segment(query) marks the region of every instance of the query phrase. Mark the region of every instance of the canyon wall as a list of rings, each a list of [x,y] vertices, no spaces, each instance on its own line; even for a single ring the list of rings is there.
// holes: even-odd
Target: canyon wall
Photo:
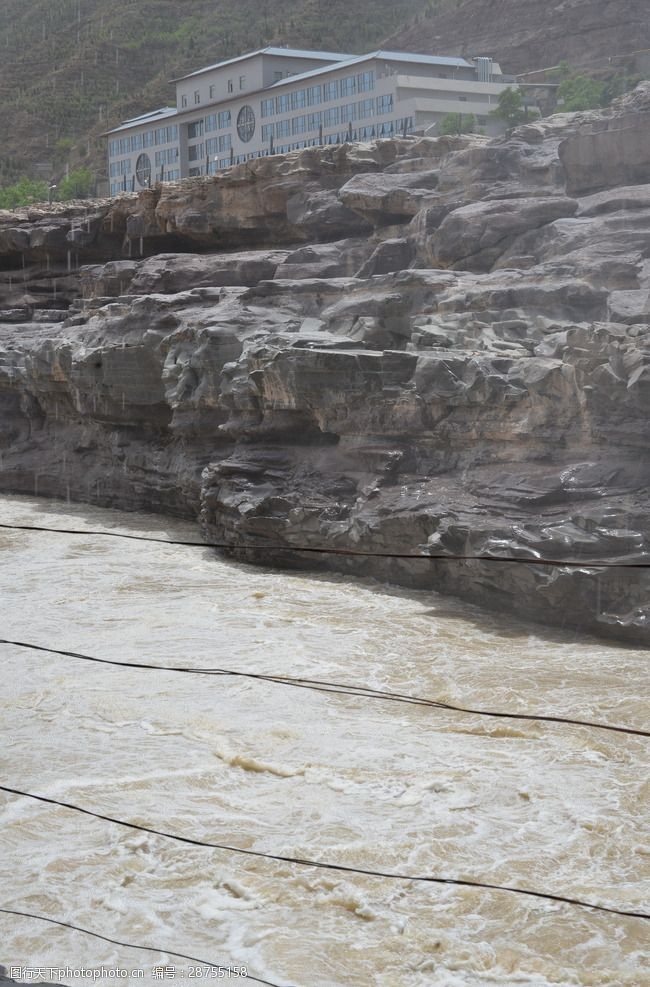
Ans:
[[[446,592],[511,614],[636,642],[649,642],[650,574],[642,568],[620,568],[649,562],[650,269],[650,84],[644,84],[606,111],[561,115],[527,124],[494,141],[478,136],[394,140],[313,148],[237,166],[216,177],[166,185],[115,200],[0,213],[0,489],[198,518],[207,541],[228,542],[235,556],[254,562],[323,567]],[[485,558],[435,561],[305,554],[299,547]],[[580,565],[539,565],[544,559]]]

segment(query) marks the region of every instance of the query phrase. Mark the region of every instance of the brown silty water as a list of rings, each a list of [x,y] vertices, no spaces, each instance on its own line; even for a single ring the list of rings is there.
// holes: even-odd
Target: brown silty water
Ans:
[[[576,726],[504,720],[314,691],[240,678],[204,677],[103,666],[5,645],[2,654],[2,783],[169,832],[273,854],[313,858],[356,867],[467,879],[564,894],[626,910],[648,910],[648,739]],[[167,955],[129,949],[29,919],[0,915],[0,963],[5,966],[129,971],[122,983],[156,983],[155,966],[173,966],[175,980],[198,979],[173,950],[227,966],[246,966],[251,975],[283,985],[430,985],[454,987],[500,984],[638,986],[649,983],[647,922],[510,893],[345,874],[185,845],[0,793],[0,847],[4,878],[0,905],[69,922],[113,939],[167,948]],[[643,651],[551,633],[438,596],[320,575],[290,574],[225,562],[211,550],[101,537],[0,530],[0,637],[125,661],[231,669],[351,683],[480,708],[556,715],[647,727],[647,654]],[[1,523],[84,528],[196,541],[195,526],[150,516],[68,506],[34,499],[5,497],[0,502]],[[93,982],[69,973],[56,978],[67,985]]]

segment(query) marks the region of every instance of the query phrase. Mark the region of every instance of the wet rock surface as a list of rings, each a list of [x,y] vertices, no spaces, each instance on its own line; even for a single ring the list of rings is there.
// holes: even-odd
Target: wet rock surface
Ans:
[[[0,489],[198,517],[207,540],[227,543],[249,561],[325,567],[438,590],[537,620],[641,642],[650,641],[650,579],[643,568],[605,568],[596,563],[650,563],[648,416],[650,409],[650,155],[644,122],[650,103],[647,83],[603,113],[566,114],[529,124],[496,141],[478,137],[395,140],[306,150],[235,167],[213,179],[198,179],[100,203],[0,213]],[[296,553],[301,546],[378,553],[520,559],[520,563],[454,559],[433,561]]]

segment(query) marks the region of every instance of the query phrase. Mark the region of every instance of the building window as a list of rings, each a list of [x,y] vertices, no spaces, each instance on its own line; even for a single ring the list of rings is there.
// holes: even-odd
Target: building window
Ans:
[[[150,147],[154,146],[154,131],[148,131],[143,134],[143,147]]]
[[[284,94],[277,97],[276,102],[276,113],[279,114],[289,112],[290,108],[290,98],[288,94]]]
[[[388,94],[383,96],[377,97],[376,103],[378,115],[383,115],[387,113],[392,113],[393,109],[393,94]]]
[[[461,95],[458,97],[459,101],[467,102],[468,101],[468,97],[463,95]]]
[[[169,148],[162,151],[157,151],[155,155],[155,164],[157,168],[161,167],[162,165],[171,164],[178,162],[179,154],[178,148]]]
[[[338,125],[340,121],[339,107],[332,107],[324,111],[323,123],[325,128],[330,128]]]
[[[294,109],[302,108],[306,106],[306,90],[302,89],[294,92],[291,95],[291,108]]]
[[[216,130],[218,126],[217,119],[217,114],[213,114],[206,116],[205,121],[204,128],[205,126],[205,132],[212,132]]]
[[[337,99],[339,94],[338,89],[338,81],[333,81],[324,83],[323,88],[323,96],[325,101],[328,101]]]
[[[203,136],[204,130],[204,124],[203,120],[199,120],[192,123],[188,124],[188,139],[192,140],[197,138]]]
[[[359,93],[373,90],[375,85],[374,75],[374,71],[366,71],[357,75],[357,85]]]
[[[218,152],[218,138],[212,138],[205,141],[205,146],[206,156],[211,157],[215,156]]]
[[[291,125],[289,120],[285,119],[276,123],[276,137],[281,138],[289,136],[291,132]]]
[[[323,115],[321,111],[317,111],[308,115],[308,130],[315,130],[319,129],[322,124]]]
[[[230,160],[229,158],[219,159],[219,168],[222,169],[228,168],[230,164]]]
[[[188,104],[187,96],[184,94],[181,98],[181,102],[182,108],[187,108]]]
[[[263,99],[261,102],[261,116],[264,118],[275,114],[275,101],[274,97],[269,99]]]
[[[219,129],[223,129],[227,128],[231,126],[231,113],[230,109],[225,111],[221,111],[218,115],[218,123]]]
[[[188,161],[198,161],[203,159],[205,155],[205,147],[203,143],[190,146],[188,150]]]
[[[143,148],[143,134],[137,134],[132,136],[131,141],[131,151],[137,151]]]
[[[172,141],[177,139],[178,132],[177,127],[166,127],[162,128],[158,128],[154,133],[154,144],[164,144],[171,143]]]
[[[274,82],[277,82],[282,80],[283,76],[282,71],[276,71],[278,70],[274,71]]]
[[[297,134],[306,132],[307,128],[307,115],[297,117],[293,118],[292,123],[292,134]]]
[[[374,116],[374,99],[369,98],[363,100],[358,103],[358,113],[359,119],[368,118]]]
[[[377,129],[377,137],[386,137],[391,136],[394,132],[394,125],[392,121],[378,124]]]
[[[222,153],[231,149],[232,145],[232,138],[231,134],[227,134],[219,137],[218,140],[218,151]]]
[[[195,91],[194,94],[194,101],[195,105],[199,105],[201,102],[200,91]]]
[[[210,99],[214,99],[216,94],[216,88],[214,84],[211,84],[209,88],[209,97]]]
[[[357,119],[356,110],[357,108],[355,103],[349,103],[351,104],[346,104],[341,107],[341,124],[353,121]]]
[[[246,76],[242,74],[239,78],[239,89],[241,90],[245,89],[246,85]]]
[[[314,86],[307,89],[307,101],[308,105],[319,105],[322,101],[322,88],[319,84],[318,86]]]
[[[232,79],[229,79],[227,85],[227,89],[228,93],[233,93],[234,91],[234,84]]]
[[[356,76],[349,76],[343,78],[341,81],[341,98],[348,96],[353,95],[357,92],[357,80]]]
[[[403,117],[405,118],[400,118],[395,121],[395,125],[397,133],[412,133],[414,125],[413,122],[413,117]]]
[[[263,142],[269,142],[274,135],[274,124],[267,124],[262,126],[261,133]]]
[[[201,176],[203,171],[202,167],[193,167],[189,169],[189,177],[197,177]]]
[[[237,119],[237,130],[240,140],[245,143],[249,142],[253,137],[255,130],[255,124],[256,124],[254,112],[251,106],[245,105],[240,110]]]
[[[151,160],[147,154],[141,154],[137,160],[136,165],[136,177],[141,187],[144,187],[150,184],[152,172]]]

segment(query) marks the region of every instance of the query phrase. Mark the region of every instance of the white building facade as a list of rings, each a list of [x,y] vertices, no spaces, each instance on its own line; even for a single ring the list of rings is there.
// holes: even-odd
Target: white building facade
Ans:
[[[498,128],[489,116],[502,92],[512,82],[502,75],[500,67],[488,58],[465,59],[382,51],[360,56],[338,53],[301,51],[271,47],[214,65],[176,80],[177,104],[131,119],[108,133],[108,171],[111,195],[123,190],[137,190],[157,182],[216,173],[235,163],[313,145],[435,131],[435,126],[450,112],[475,116],[478,127],[489,133]]]

